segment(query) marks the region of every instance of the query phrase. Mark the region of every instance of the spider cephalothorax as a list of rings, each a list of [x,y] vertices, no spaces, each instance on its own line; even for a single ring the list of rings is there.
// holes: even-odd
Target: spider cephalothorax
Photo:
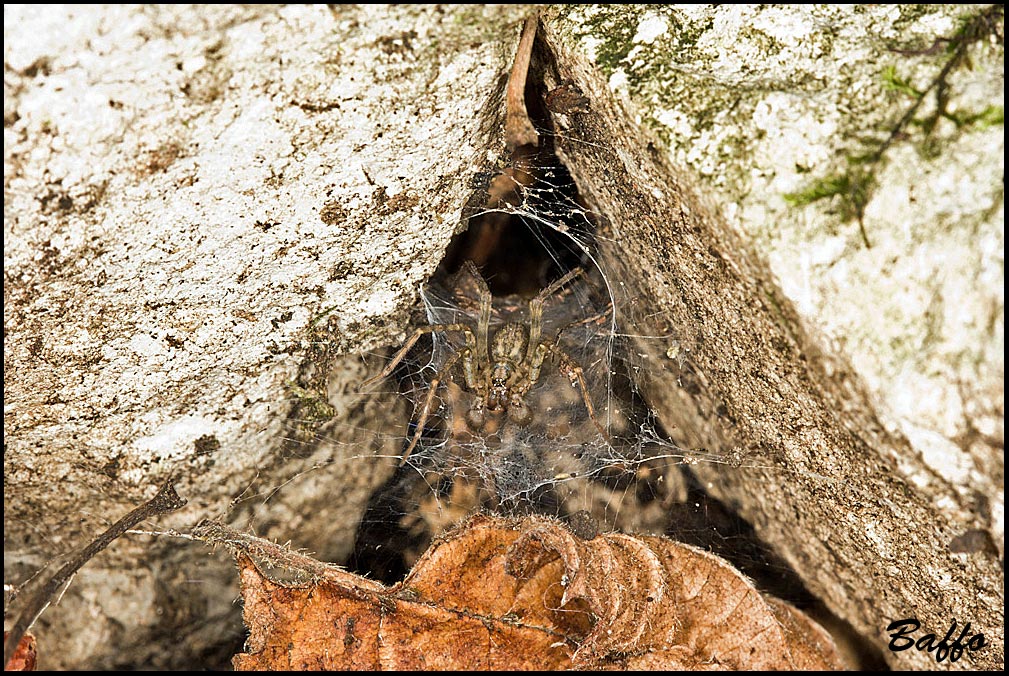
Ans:
[[[509,323],[500,328],[495,334],[491,342],[488,380],[489,378],[489,395],[485,405],[490,411],[507,410],[510,404],[514,403],[509,396],[511,387],[515,385],[522,372],[522,365],[527,355],[529,340],[528,331],[523,324]]]
[[[476,282],[480,305],[480,317],[475,331],[466,324],[439,324],[416,329],[382,372],[364,382],[362,387],[388,376],[422,335],[435,332],[461,332],[465,339],[465,346],[450,355],[430,384],[427,396],[419,414],[416,431],[402,458],[404,463],[419,441],[441,381],[450,375],[457,362],[461,362],[466,389],[474,395],[474,402],[466,416],[467,425],[475,432],[483,430],[489,415],[496,417],[507,415],[508,420],[520,425],[528,424],[533,417],[524,397],[539,379],[543,363],[548,355],[557,359],[559,370],[579,387],[589,416],[599,432],[606,437],[606,432],[597,420],[579,364],[556,345],[555,340],[541,339],[543,304],[546,298],[560,290],[582,272],[580,268],[571,271],[545,288],[529,302],[529,325],[513,322],[504,324],[494,333],[488,344],[492,297],[485,281],[471,262],[467,262],[463,270]]]

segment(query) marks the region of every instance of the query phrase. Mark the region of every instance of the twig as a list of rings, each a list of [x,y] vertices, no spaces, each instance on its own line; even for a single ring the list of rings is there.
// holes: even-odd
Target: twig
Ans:
[[[174,511],[185,505],[186,501],[176,493],[172,480],[168,480],[153,498],[127,514],[75,555],[39,589],[29,598],[4,643],[4,667],[9,664],[22,637],[46,608],[60,589],[79,569],[116,539],[141,521],[150,517]]]
[[[506,109],[505,134],[507,147],[511,151],[525,145],[538,146],[538,135],[529,117],[525,103],[525,86],[531,58],[532,49],[538,25],[538,16],[534,14],[526,19],[509,79],[506,96]]]
[[[263,559],[273,566],[307,574],[319,579],[325,579],[341,569],[338,566],[320,561],[310,556],[294,551],[289,547],[250,534],[239,532],[217,522],[206,522],[195,527],[192,531],[192,538],[214,545],[223,544],[235,553],[241,552],[253,558]]]
[[[914,103],[904,114],[891,131],[888,137],[871,158],[872,163],[878,161],[900,135],[913,118],[927,96],[934,89],[938,89],[937,100],[937,115],[941,115],[946,107],[941,97],[942,89],[946,84],[946,79],[954,69],[964,62],[969,46],[982,38],[985,32],[997,20],[1004,10],[1001,5],[993,5],[980,14],[972,18],[969,24],[963,28],[959,36],[953,39],[943,38],[937,39],[936,44],[941,40],[955,45],[949,58],[940,71],[920,94]],[[924,54],[930,53],[931,49],[920,52]]]

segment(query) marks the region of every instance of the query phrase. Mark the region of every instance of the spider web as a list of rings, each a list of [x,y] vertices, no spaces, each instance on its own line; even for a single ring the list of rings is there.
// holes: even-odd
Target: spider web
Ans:
[[[351,355],[341,363],[345,371],[357,371],[358,378],[319,403],[317,415],[309,405],[286,423],[289,474],[283,482],[264,483],[254,476],[226,513],[206,515],[227,522],[237,516],[254,533],[310,549],[321,559],[350,564],[358,571],[390,582],[400,578],[435,537],[477,510],[512,515],[534,512],[564,519],[584,537],[605,530],[664,534],[717,550],[758,581],[779,574],[793,589],[797,583],[723,507],[708,499],[688,468],[699,463],[745,465],[761,460],[720,454],[678,444],[674,430],[664,430],[636,385],[637,372],[662,366],[642,360],[631,348],[620,319],[630,313],[633,301],[617,293],[622,281],[608,275],[598,257],[597,217],[578,197],[572,179],[555,158],[532,158],[524,168],[534,180],[517,192],[521,196],[470,216],[508,219],[507,229],[524,231],[541,249],[534,287],[540,288],[577,264],[585,273],[545,301],[542,332],[583,368],[587,395],[606,434],[599,434],[580,391],[550,358],[525,399],[533,420],[522,426],[505,419],[491,436],[473,432],[464,421],[475,396],[466,390],[459,365],[439,388],[420,442],[401,467],[396,464],[416,433],[417,411],[430,390],[431,381],[463,344],[459,334],[436,333],[419,340],[392,376],[359,394],[352,389],[382,366],[394,350],[364,356]],[[422,288],[415,326],[458,323],[476,328],[480,319],[473,281],[444,274]],[[495,295],[489,334],[509,322],[528,324],[528,295],[504,293]],[[314,531],[305,525],[302,501],[282,499],[295,492],[318,497],[312,508],[331,516],[329,527]],[[679,349],[674,336],[632,336],[661,343],[677,368],[689,368],[689,352]],[[380,477],[372,482],[360,481],[361,468]],[[337,409],[331,424],[318,424]],[[235,636],[234,653],[245,636]],[[545,139],[553,132],[539,129]]]
[[[312,547],[323,558],[345,562],[359,572],[390,582],[400,579],[434,538],[475,511],[512,515],[534,512],[559,517],[587,536],[607,530],[666,534],[719,552],[740,554],[733,562],[751,576],[783,577],[783,587],[796,587],[783,563],[774,559],[728,509],[707,497],[688,467],[701,462],[742,466],[760,459],[730,457],[699,448],[684,448],[658,421],[634,383],[637,370],[657,367],[634,353],[620,323],[630,304],[613,291],[621,282],[606,275],[598,259],[595,215],[580,201],[568,171],[553,158],[532,160],[526,168],[536,179],[521,189],[521,200],[503,202],[472,217],[508,218],[507,233],[521,230],[542,249],[538,289],[578,264],[585,272],[544,301],[542,336],[552,340],[583,369],[587,395],[606,434],[600,435],[579,390],[548,356],[539,378],[524,397],[533,419],[523,426],[504,418],[491,434],[474,432],[465,420],[475,395],[467,390],[460,359],[438,388],[419,442],[400,467],[399,460],[417,432],[418,417],[432,380],[465,344],[461,332],[435,332],[421,337],[391,375],[359,394],[330,400],[338,409],[381,402],[365,424],[340,418],[306,436],[307,419],[289,421],[292,467],[300,468],[287,484],[253,488],[235,503],[253,503],[251,527],[260,534],[295,533],[295,528],[275,529],[279,519],[269,505],[276,495],[309,482],[324,494],[326,485],[381,457],[387,480],[366,492],[367,506],[344,529],[353,531],[354,550],[321,547],[309,533],[297,532],[300,545]],[[438,324],[463,324],[478,330],[479,304],[474,280],[444,272],[423,286],[413,328]],[[528,326],[528,294],[495,294],[488,336],[510,321]],[[676,367],[689,368],[689,354],[669,336],[643,337],[661,342]],[[360,362],[360,383],[385,365],[400,345],[391,345],[389,351],[370,356],[367,370]],[[334,503],[352,498],[334,494]]]

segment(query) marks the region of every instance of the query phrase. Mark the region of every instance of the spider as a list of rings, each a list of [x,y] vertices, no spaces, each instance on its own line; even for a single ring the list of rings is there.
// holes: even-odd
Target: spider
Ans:
[[[493,298],[485,281],[472,261],[467,261],[461,272],[469,274],[476,283],[480,310],[479,320],[475,330],[471,326],[461,323],[432,325],[416,329],[381,372],[361,383],[362,388],[389,376],[422,335],[438,332],[461,332],[465,339],[465,346],[452,353],[430,383],[428,393],[419,414],[416,430],[400,461],[402,467],[419,442],[440,385],[445,378],[452,380],[452,370],[460,360],[466,388],[475,395],[475,401],[466,415],[467,426],[479,433],[490,416],[499,417],[506,413],[508,419],[519,425],[528,425],[534,416],[525,402],[525,396],[540,378],[543,363],[548,356],[556,357],[560,372],[579,388],[588,414],[597,430],[604,438],[608,435],[598,420],[584,380],[582,367],[552,340],[541,338],[543,306],[545,300],[562,289],[584,271],[578,267],[546,287],[529,302],[529,324],[509,322],[497,329],[489,340],[489,328]]]

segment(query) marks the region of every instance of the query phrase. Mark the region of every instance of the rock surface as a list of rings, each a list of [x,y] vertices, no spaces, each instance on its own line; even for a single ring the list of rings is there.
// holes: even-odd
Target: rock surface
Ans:
[[[12,7],[5,8],[4,399],[5,584],[20,585],[46,563],[82,545],[174,473],[190,506],[151,528],[186,527],[203,517],[225,517],[335,561],[346,558],[367,496],[391,472],[400,448],[383,423],[402,429],[408,414],[399,397],[360,399],[353,389],[373,368],[358,354],[402,341],[410,307],[459,227],[476,177],[498,166],[505,154],[500,128],[504,85],[525,7]],[[551,10],[544,17],[555,39],[603,71],[612,92],[666,143],[670,163],[693,171],[710,204],[765,257],[803,324],[825,350],[849,358],[888,434],[911,442],[893,461],[896,481],[948,499],[935,508],[968,513],[984,527],[951,551],[967,566],[1003,541],[1003,62],[1000,17],[983,39],[971,33],[966,59],[937,84],[963,26],[986,11],[985,7],[733,7],[669,9],[584,6]],[[232,564],[188,542],[132,535],[89,564],[36,626],[42,668],[182,667],[218,663],[242,641]],[[732,501],[745,493],[711,475],[709,488]],[[913,124],[898,124],[920,97]]]

